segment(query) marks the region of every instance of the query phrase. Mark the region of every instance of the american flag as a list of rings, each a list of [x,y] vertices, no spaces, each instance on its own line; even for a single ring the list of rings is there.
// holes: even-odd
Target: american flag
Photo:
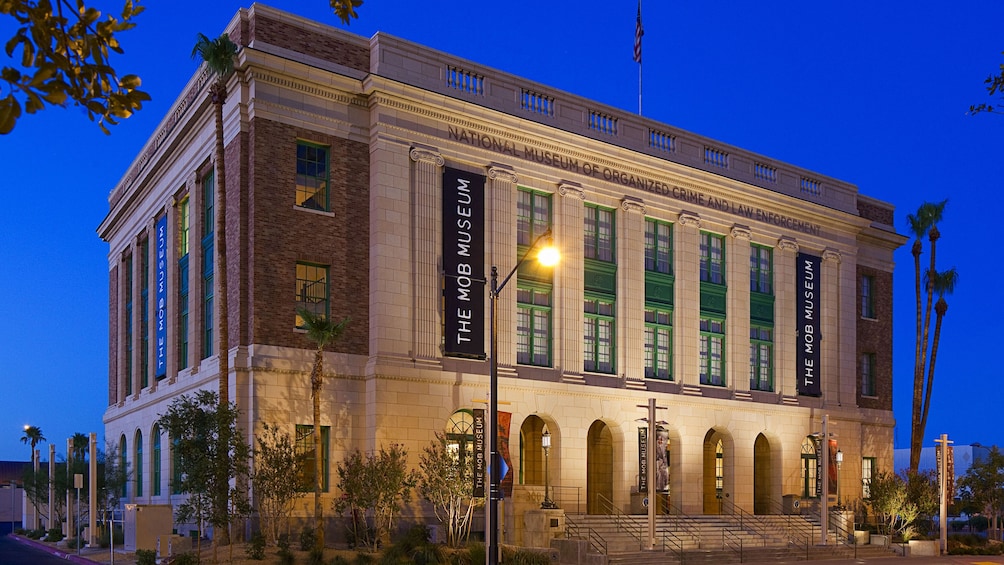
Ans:
[[[634,43],[634,61],[640,64],[642,61],[642,37],[644,33],[641,16],[641,5],[639,0],[636,24],[636,29]]]

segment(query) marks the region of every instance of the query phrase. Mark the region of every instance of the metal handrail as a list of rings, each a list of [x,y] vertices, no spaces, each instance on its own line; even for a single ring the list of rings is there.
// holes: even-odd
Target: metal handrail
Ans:
[[[682,538],[681,538],[671,531],[667,530],[662,530],[662,547],[664,551],[668,549],[676,555],[681,565],[685,565],[685,557],[686,553],[684,547]],[[673,545],[670,545],[666,542],[669,542]]]
[[[702,540],[701,531],[699,527],[692,523],[692,519],[677,506],[672,504],[667,496],[666,501],[664,515],[675,515],[675,524],[678,529],[682,529],[687,535],[696,540],[698,549],[702,549]]]
[[[601,493],[597,493],[597,500],[601,508],[606,513],[613,516],[615,525],[619,528],[622,528],[638,541],[640,550],[646,546],[645,538],[646,534],[642,529],[641,525],[636,522],[634,518],[625,514]]]
[[[834,531],[837,543],[845,546],[849,545],[853,546],[855,560],[857,556],[857,540],[853,533],[838,525],[834,515],[835,510],[830,510],[829,524]]]
[[[723,512],[734,517],[738,516],[739,520],[739,528],[744,531],[756,534],[762,541],[763,547],[767,547],[767,538],[770,528],[760,517],[749,513],[728,499],[724,499]]]
[[[731,549],[734,553],[737,552],[739,557],[739,563],[743,562],[743,539],[727,528],[722,528],[722,549]],[[739,546],[737,550],[735,546]]]
[[[788,545],[793,546],[800,550],[804,549],[806,558],[808,561],[810,552],[811,542],[814,527],[803,520],[798,521],[800,525],[804,525],[810,530],[807,535],[799,528],[795,528],[793,522],[793,514],[786,512],[782,504],[773,499],[769,501],[769,507],[772,512],[785,517],[785,537]]]
[[[566,539],[576,538],[579,539],[585,539],[590,546],[603,555],[608,555],[606,540],[597,532],[591,528],[580,526],[573,521],[567,514],[565,517],[565,533]],[[583,529],[587,532],[584,538],[580,533]]]

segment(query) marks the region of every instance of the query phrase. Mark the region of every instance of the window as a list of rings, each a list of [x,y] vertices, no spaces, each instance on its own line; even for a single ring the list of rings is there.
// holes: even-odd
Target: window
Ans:
[[[313,492],[315,483],[315,457],[313,431],[313,425],[296,425],[295,449],[299,463],[298,474],[298,484],[303,492]],[[322,472],[322,492],[329,492],[329,476],[328,467],[330,426],[321,426],[321,442]]]
[[[133,260],[131,255],[126,257],[125,264],[125,361],[125,395],[131,395],[133,391],[133,365],[132,361],[133,355],[133,323],[132,319],[133,307],[133,294],[132,290],[133,282]]]
[[[750,390],[773,391],[773,386],[773,331],[772,327],[756,326],[750,326]]]
[[[584,334],[583,338],[584,348],[583,358],[585,371],[605,373],[615,373],[614,360],[614,301],[601,298],[591,298],[587,296],[584,302]]]
[[[214,241],[215,213],[214,209],[215,189],[214,174],[211,172],[203,177],[203,231],[204,235],[202,241],[203,307],[203,358],[213,355],[214,317]]]
[[[862,499],[870,499],[870,489],[873,476],[874,477],[876,466],[876,459],[873,457],[864,457],[862,460]]]
[[[874,301],[874,279],[870,276],[861,276],[861,316],[864,318],[873,319],[876,317]]]
[[[872,397],[876,396],[875,383],[875,353],[865,353],[861,355],[860,362],[861,386],[861,392],[862,396],[867,396]]]
[[[119,447],[119,471],[125,473],[128,471],[127,461],[127,442],[124,434],[120,436]],[[121,485],[120,498],[125,499],[127,498],[127,492],[128,480],[123,480]]]
[[[140,247],[140,332],[140,365],[141,389],[148,387],[149,361],[149,257],[150,251],[149,238],[142,240]]]
[[[715,451],[715,482],[716,498],[722,499],[724,478],[724,454],[723,443],[721,439],[719,439],[716,444]]]
[[[474,425],[473,414],[468,410],[458,410],[451,417],[447,423],[445,430],[446,431],[447,449],[457,457],[458,457],[462,466],[468,458],[473,456],[474,442]]]
[[[320,317],[328,317],[328,267],[304,263],[297,263],[296,270],[295,306],[296,304],[295,323],[297,328],[304,328],[304,321],[299,312],[300,307]]]
[[[672,320],[673,314],[671,310],[651,307],[646,307],[645,314],[645,377],[666,380],[672,380]]]
[[[723,285],[725,284],[725,243],[724,236],[717,235],[701,231],[700,238],[700,281],[705,282]]]
[[[802,498],[813,498],[817,496],[816,491],[817,458],[814,439],[810,437],[803,438],[801,449],[801,474],[803,490],[802,491]]]
[[[296,205],[302,207],[315,210],[329,211],[329,148],[302,141],[298,141],[296,151]]]
[[[751,252],[750,261],[750,291],[765,294],[772,294],[772,249],[761,245],[752,244],[750,248]]]
[[[700,383],[708,385],[725,386],[725,363],[724,359],[725,343],[724,320],[709,318],[702,318],[700,322]]]
[[[161,496],[161,432],[159,426],[155,425],[152,434],[152,460],[151,464],[152,478],[152,486],[151,490],[153,496]]]
[[[584,258],[608,262],[614,262],[614,215],[613,210],[590,204],[586,204],[584,214]]]
[[[517,363],[521,364],[541,366],[551,366],[551,318],[552,298],[550,286],[543,287],[520,282],[517,292]]]
[[[178,321],[178,369],[188,368],[189,338],[188,330],[189,314],[189,244],[190,222],[190,199],[186,196],[181,202],[179,208],[179,234],[180,232],[178,271],[178,296],[179,300]]]
[[[144,472],[143,457],[143,441],[141,431],[136,431],[135,452],[135,497],[143,497],[143,476]]]
[[[646,219],[645,246],[645,270],[667,274],[672,274],[672,247],[673,243],[672,236],[672,224],[651,219]]]
[[[518,192],[517,209],[517,245],[530,247],[538,237],[547,231],[551,225],[551,195],[549,194],[520,187]]]

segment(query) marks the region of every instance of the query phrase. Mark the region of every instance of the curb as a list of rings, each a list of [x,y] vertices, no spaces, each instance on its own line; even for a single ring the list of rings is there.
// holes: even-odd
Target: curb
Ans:
[[[98,562],[89,559],[81,555],[79,556],[75,553],[68,553],[44,543],[14,534],[10,534],[12,538],[19,542],[44,551],[50,554],[73,563],[80,565],[92,565]]]

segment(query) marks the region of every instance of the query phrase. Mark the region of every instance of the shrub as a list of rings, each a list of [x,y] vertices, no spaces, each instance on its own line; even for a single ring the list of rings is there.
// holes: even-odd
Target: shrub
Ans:
[[[277,546],[280,551],[288,551],[290,548],[290,543],[288,534],[279,534],[277,542]]]
[[[277,554],[278,556],[280,565],[293,565],[295,562],[295,555],[287,549],[280,549]]]
[[[324,565],[324,553],[323,548],[319,548],[311,547],[309,551],[308,557],[308,561],[309,565]]]
[[[248,558],[254,560],[263,560],[265,557],[265,549],[266,541],[264,536],[261,531],[256,531],[251,537],[246,547],[246,553]]]
[[[172,563],[174,565],[199,565],[200,561],[198,555],[195,553],[190,552],[188,553],[182,553],[177,555]]]
[[[136,560],[137,565],[156,565],[156,550],[138,549],[135,552],[137,562]]]
[[[330,560],[329,565],[350,565],[348,559],[341,555],[336,555]]]
[[[57,542],[63,539],[61,528],[50,528],[45,534],[44,541],[49,542]],[[37,530],[40,532],[43,530]]]
[[[312,549],[316,541],[316,535],[314,529],[308,526],[306,526],[301,530],[299,538],[300,548],[303,551],[308,551]]]
[[[66,544],[69,549],[77,549],[78,547],[82,548],[86,546],[86,541],[82,538],[67,538]]]
[[[372,555],[363,553],[358,553],[353,561],[353,565],[370,565],[374,562],[374,558]]]

